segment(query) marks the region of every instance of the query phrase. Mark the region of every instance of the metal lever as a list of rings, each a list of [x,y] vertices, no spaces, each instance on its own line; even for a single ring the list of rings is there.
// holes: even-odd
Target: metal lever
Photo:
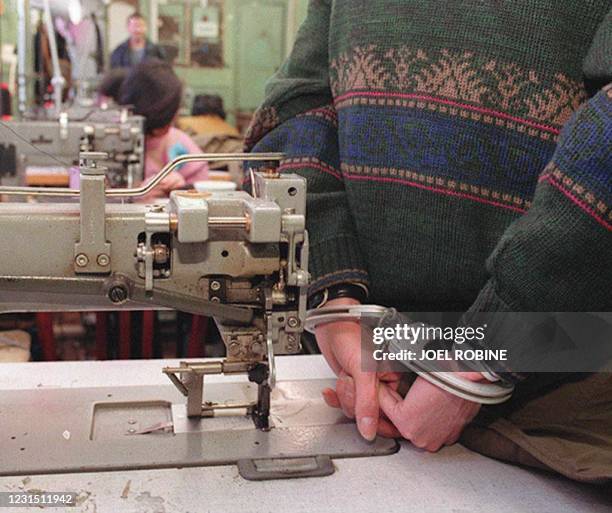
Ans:
[[[250,154],[246,153],[238,154],[226,153],[220,154],[197,154],[183,155],[178,157],[164,166],[147,184],[140,187],[128,189],[123,188],[111,189],[107,189],[105,193],[106,197],[117,197],[121,198],[132,197],[140,197],[145,195],[151,191],[170,173],[181,165],[191,162],[245,161],[282,161],[286,156],[282,153],[254,153]],[[4,186],[0,188],[0,195],[25,196],[66,197],[80,196],[80,191],[75,189],[63,188],[41,187],[20,187]]]

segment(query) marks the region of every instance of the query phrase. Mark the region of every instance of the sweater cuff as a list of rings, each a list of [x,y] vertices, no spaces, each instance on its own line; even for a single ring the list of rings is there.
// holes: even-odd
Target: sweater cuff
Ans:
[[[512,308],[497,294],[494,280],[489,280],[470,309],[462,318],[462,325],[486,325],[486,337],[482,340],[473,340],[469,343],[480,349],[499,350],[507,350],[507,361],[489,362],[486,366],[488,371],[494,373],[503,381],[518,386],[514,395],[536,394],[564,381],[573,373],[553,370],[536,372],[532,369],[539,367],[539,363],[547,359],[549,351],[555,351],[555,331],[557,327],[557,321],[553,313],[539,312],[521,312]]]
[[[349,234],[322,241],[310,247],[309,256],[309,268],[313,276],[312,282],[309,288],[309,297],[333,285],[350,282],[362,284],[368,287],[369,283],[368,274],[362,261],[357,240]]]

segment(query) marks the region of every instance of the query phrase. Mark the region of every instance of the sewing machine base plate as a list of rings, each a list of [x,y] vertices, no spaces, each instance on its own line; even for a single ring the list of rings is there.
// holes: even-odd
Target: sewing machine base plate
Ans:
[[[367,444],[359,435],[354,424],[343,417],[341,413],[326,406],[320,397],[320,391],[331,384],[329,380],[281,381],[273,391],[271,418],[273,427],[268,433],[255,429],[252,420],[245,416],[226,416],[198,419],[187,418],[183,399],[172,386],[52,389],[4,391],[0,414],[5,420],[0,438],[0,475],[25,475],[76,472],[210,466],[242,463],[243,468],[261,468],[260,479],[267,475],[297,477],[300,469],[307,475],[323,472],[323,468],[311,468],[314,463],[322,462],[329,468],[328,458],[346,458],[392,454],[399,449],[395,440],[379,439]],[[232,403],[252,400],[256,395],[256,386],[246,383],[216,383],[204,386],[206,400]],[[152,432],[138,434],[156,427]]]

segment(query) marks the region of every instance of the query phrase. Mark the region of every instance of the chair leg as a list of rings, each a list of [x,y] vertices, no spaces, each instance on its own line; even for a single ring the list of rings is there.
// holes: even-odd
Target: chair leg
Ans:
[[[187,355],[188,358],[195,358],[205,356],[204,345],[204,341],[207,334],[207,329],[209,318],[204,316],[194,315],[192,318],[192,324],[188,342]]]
[[[108,312],[96,312],[95,354],[97,360],[104,360],[108,359]]]
[[[148,310],[143,312],[142,327],[142,358],[149,359],[153,357],[153,346],[154,328],[155,312],[152,310]]]
[[[119,359],[129,359],[131,354],[131,311],[119,311]]]
[[[47,361],[52,361],[56,360],[56,348],[53,330],[53,313],[36,313],[36,323],[39,340],[41,344],[43,360]]]

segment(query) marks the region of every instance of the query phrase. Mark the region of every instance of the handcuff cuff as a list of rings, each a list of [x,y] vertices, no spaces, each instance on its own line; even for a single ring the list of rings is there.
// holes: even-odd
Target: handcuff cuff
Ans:
[[[482,404],[498,404],[504,402],[510,398],[514,390],[514,386],[501,381],[493,374],[487,371],[481,373],[490,383],[474,382],[461,377],[457,372],[436,371],[432,364],[419,360],[396,360],[413,373],[421,377],[432,384],[450,393],[463,399]],[[326,306],[322,306],[307,311],[304,329],[313,334],[318,326],[327,323],[341,321],[359,321],[370,317],[378,326],[387,315],[396,313],[395,309],[376,305],[369,305]],[[380,346],[388,351],[398,352],[402,349],[394,339]]]

